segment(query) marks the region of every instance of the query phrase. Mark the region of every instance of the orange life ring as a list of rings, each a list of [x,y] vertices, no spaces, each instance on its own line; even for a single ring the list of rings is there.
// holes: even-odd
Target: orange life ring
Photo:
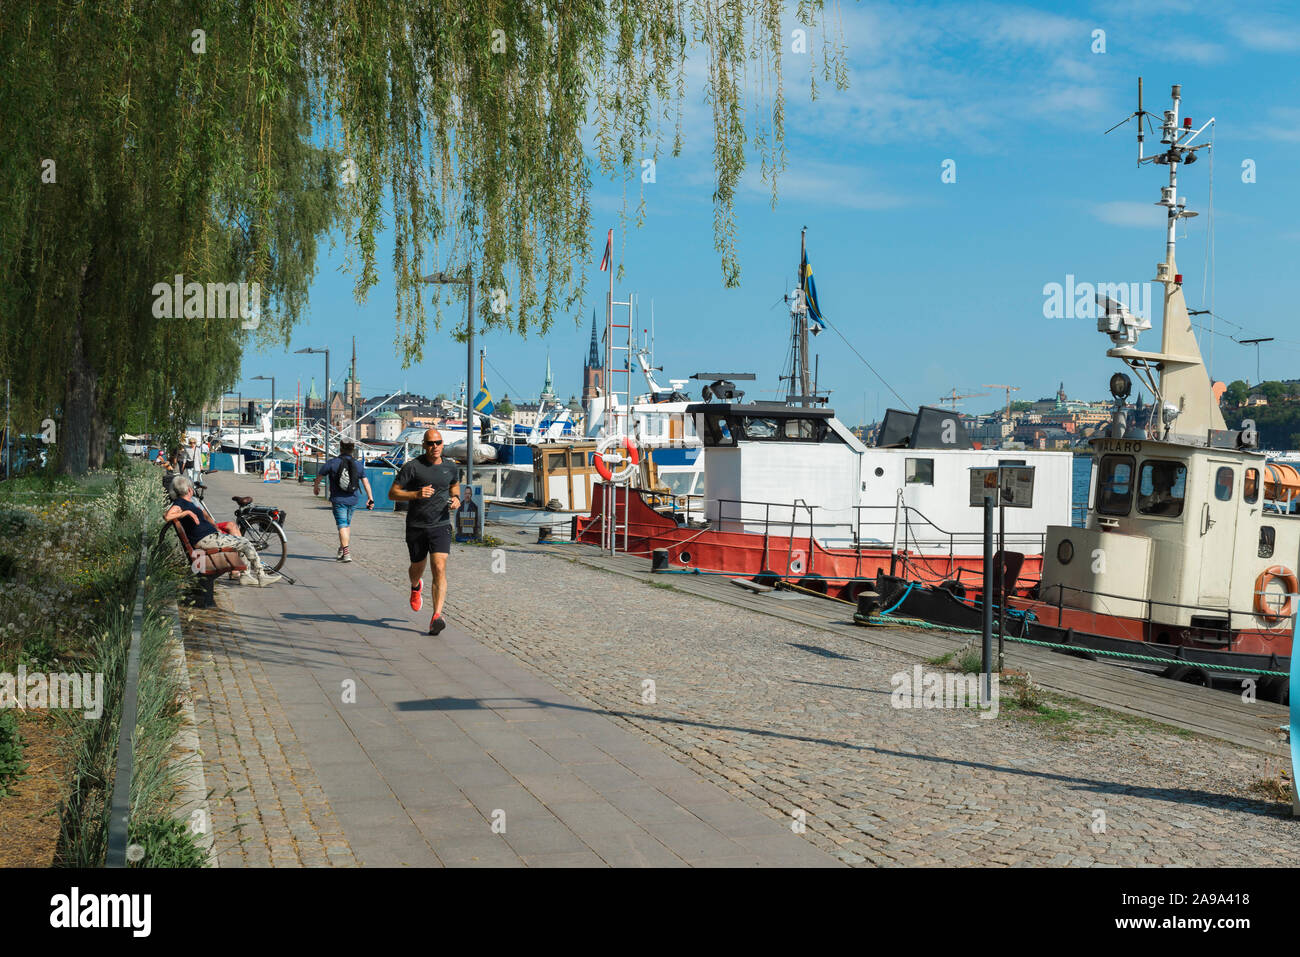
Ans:
[[[1271,625],[1277,624],[1290,618],[1292,614],[1292,595],[1298,591],[1298,581],[1296,573],[1281,565],[1275,565],[1269,567],[1258,576],[1255,584],[1254,607],[1256,614]],[[1284,605],[1275,609],[1266,602],[1264,597],[1266,588],[1274,579],[1280,580],[1286,589],[1287,597]]]
[[[628,437],[624,437],[620,440],[611,437],[602,442],[592,454],[592,463],[601,478],[608,482],[615,480],[613,473],[604,459],[605,448],[621,445],[628,457],[627,465],[621,469],[619,479],[626,478],[628,470],[632,467],[639,465],[639,457],[636,445]]]

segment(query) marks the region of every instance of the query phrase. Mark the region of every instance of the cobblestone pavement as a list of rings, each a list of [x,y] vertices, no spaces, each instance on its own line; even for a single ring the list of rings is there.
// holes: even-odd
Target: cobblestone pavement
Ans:
[[[988,721],[959,709],[891,708],[891,677],[921,662],[837,634],[677,592],[528,549],[529,538],[495,529],[515,540],[502,549],[454,545],[447,616],[484,643],[507,650],[557,687],[666,745],[675,758],[776,820],[803,811],[809,841],[853,865],[1184,865],[1235,866],[1300,863],[1300,840],[1288,806],[1253,795],[1250,786],[1282,769],[1275,758],[1067,702],[1048,718],[1030,718],[1004,701],[1002,716]],[[353,555],[365,568],[395,584],[405,579],[400,514],[376,512],[356,515]],[[301,488],[285,484],[272,497],[291,510],[294,532],[337,543],[329,511]],[[655,683],[655,703],[641,700],[647,678]]]
[[[454,620],[436,640],[424,634],[429,612],[411,613],[404,579],[388,583],[360,564],[334,561],[334,541],[301,534],[302,502],[288,505],[294,487],[264,490],[289,508],[291,527],[289,574],[297,578],[265,589],[218,585],[224,610],[198,612],[186,629],[202,745],[215,800],[214,831],[225,865],[359,864],[365,866],[844,866],[778,818],[731,795],[667,754],[667,748],[557,688],[506,651],[479,641]],[[210,478],[212,506],[222,515],[217,488],[245,490],[228,476]]]
[[[182,612],[186,651],[195,701],[195,710],[210,798],[209,803],[216,861],[218,867],[257,866],[356,866],[357,861],[291,726],[276,719],[282,707],[259,657],[244,655],[244,638],[231,604],[239,589],[222,582],[214,590],[219,607]]]

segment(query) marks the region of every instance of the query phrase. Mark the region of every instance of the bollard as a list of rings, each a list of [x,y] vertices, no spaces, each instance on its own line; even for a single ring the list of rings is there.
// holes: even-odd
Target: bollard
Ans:
[[[667,570],[669,565],[669,551],[661,548],[652,550],[652,563],[651,572],[661,572]]]
[[[552,526],[539,526],[537,543],[540,544],[546,543],[551,537],[553,531]]]

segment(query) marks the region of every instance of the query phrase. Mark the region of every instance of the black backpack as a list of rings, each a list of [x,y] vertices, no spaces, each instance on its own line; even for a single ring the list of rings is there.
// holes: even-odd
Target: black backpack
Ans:
[[[349,456],[342,459],[342,463],[337,480],[339,490],[344,494],[351,494],[359,485],[356,461]]]

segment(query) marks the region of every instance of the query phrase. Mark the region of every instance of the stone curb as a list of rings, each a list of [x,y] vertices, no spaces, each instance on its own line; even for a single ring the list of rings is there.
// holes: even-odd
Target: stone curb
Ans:
[[[202,826],[194,838],[205,853],[210,867],[219,867],[219,861],[214,849],[215,842],[205,774],[194,706],[194,697],[189,674],[178,607],[174,601],[171,605],[172,627],[171,666],[178,675],[183,690],[180,703],[183,722],[173,740],[173,755],[169,763],[179,787],[178,803],[174,811],[174,817],[187,823],[193,832],[196,821]]]

